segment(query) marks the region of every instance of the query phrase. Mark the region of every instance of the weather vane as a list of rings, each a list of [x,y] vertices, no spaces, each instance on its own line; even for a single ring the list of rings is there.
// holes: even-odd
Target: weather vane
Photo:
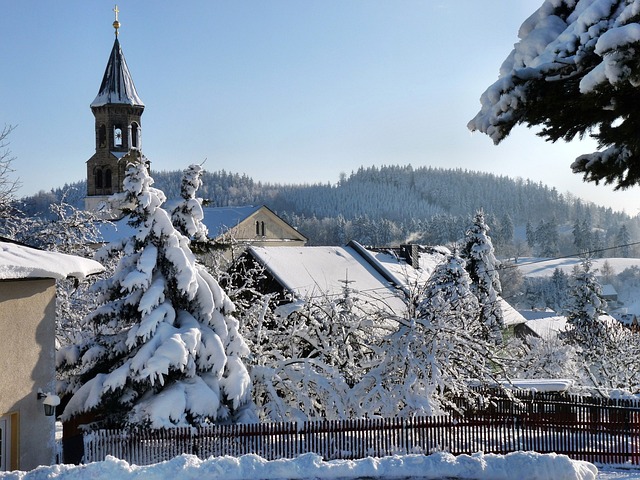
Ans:
[[[115,34],[117,38],[118,35],[118,30],[120,27],[120,23],[118,19],[118,16],[119,10],[117,5],[116,4],[113,10],[115,14],[115,21],[113,22],[113,26],[115,30]]]

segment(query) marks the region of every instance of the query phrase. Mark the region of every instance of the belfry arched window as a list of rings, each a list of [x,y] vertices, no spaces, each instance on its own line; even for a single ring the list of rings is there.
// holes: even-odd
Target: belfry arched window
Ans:
[[[111,169],[107,168],[104,172],[104,185],[106,189],[111,189],[112,187],[112,173]]]
[[[106,126],[103,124],[99,126],[98,131],[98,143],[99,147],[105,147],[106,145]]]
[[[103,172],[101,168],[96,168],[94,172],[94,180],[95,186],[98,190],[99,189],[103,188]]]
[[[121,147],[123,143],[123,134],[122,129],[118,126],[114,126],[114,136],[113,143],[114,147]]]
[[[139,149],[140,147],[140,127],[136,122],[132,122],[130,126],[130,139],[131,143],[129,147]]]

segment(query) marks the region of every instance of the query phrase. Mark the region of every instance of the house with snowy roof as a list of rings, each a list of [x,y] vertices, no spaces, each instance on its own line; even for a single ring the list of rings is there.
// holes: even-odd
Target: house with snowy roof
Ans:
[[[411,291],[425,284],[438,265],[445,260],[449,252],[445,247],[429,247],[414,245],[404,245],[398,248],[369,249],[352,240],[344,247],[326,246],[288,247],[250,246],[244,256],[263,268],[265,279],[261,284],[264,293],[280,294],[281,303],[280,312],[287,312],[286,304],[295,309],[297,304],[313,297],[342,295],[346,286],[350,289],[350,294],[371,305],[373,309],[381,309],[393,315],[403,316],[407,310],[406,299],[411,297]],[[525,322],[524,318],[504,300],[500,299],[505,325],[509,327]]]
[[[55,459],[55,405],[60,401],[55,394],[55,370],[56,280],[72,276],[80,280],[104,270],[98,262],[75,256],[38,250],[9,240],[0,238],[0,350],[2,354],[0,358],[0,470],[30,470],[39,465],[52,464]]]
[[[204,218],[202,222],[207,228],[209,238],[224,250],[230,261],[236,253],[240,253],[248,246],[304,246],[309,239],[267,207],[260,206],[203,207]],[[130,237],[137,231],[128,225],[128,217],[124,217],[118,220],[104,223],[99,226],[100,236],[103,242],[107,243]],[[237,245],[238,252],[233,251]]]
[[[304,246],[308,242],[307,238],[266,206],[218,207],[203,207],[204,218],[203,222],[208,229],[210,238],[221,243],[232,241],[240,244],[264,246],[268,245],[275,246]]]

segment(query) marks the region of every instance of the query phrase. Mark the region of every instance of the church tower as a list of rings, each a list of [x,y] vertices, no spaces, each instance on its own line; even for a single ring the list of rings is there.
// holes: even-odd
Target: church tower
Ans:
[[[85,200],[85,209],[94,211],[104,208],[110,195],[121,191],[127,163],[136,157],[141,158],[141,117],[144,110],[144,105],[136,90],[118,39],[120,24],[118,20],[118,9],[116,5],[113,26],[115,30],[115,40],[98,93],[90,106],[95,119],[95,153],[87,162],[87,196]]]

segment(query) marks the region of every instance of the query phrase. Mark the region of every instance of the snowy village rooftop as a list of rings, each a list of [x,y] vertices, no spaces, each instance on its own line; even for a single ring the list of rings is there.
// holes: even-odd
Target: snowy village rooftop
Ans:
[[[81,280],[90,275],[102,272],[104,268],[101,264],[95,261],[76,256],[53,252],[39,250],[22,245],[6,241],[0,241],[0,280],[27,278],[46,278],[61,279],[71,276]]]

